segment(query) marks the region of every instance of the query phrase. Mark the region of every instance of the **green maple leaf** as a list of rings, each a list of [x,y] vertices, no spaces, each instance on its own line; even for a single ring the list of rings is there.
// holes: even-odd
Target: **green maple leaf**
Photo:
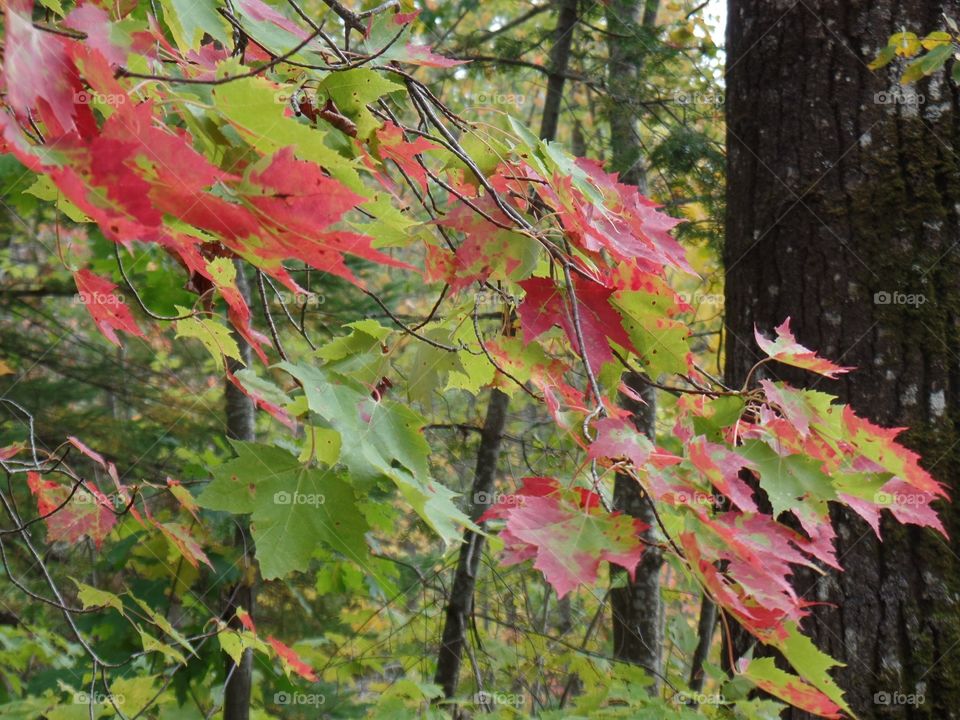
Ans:
[[[408,407],[388,401],[374,399],[367,387],[349,378],[321,369],[284,362],[278,365],[302,382],[310,410],[324,419],[341,437],[340,461],[348,467],[352,480],[373,483],[384,477],[394,482],[405,499],[429,526],[448,543],[459,539],[460,525],[473,527],[468,518],[452,503],[455,493],[430,478],[428,461],[430,448],[420,431],[426,423],[422,417]]]
[[[218,371],[223,372],[224,368],[224,357],[240,361],[242,359],[238,345],[229,328],[212,319],[192,316],[178,321],[176,325],[176,338],[195,338],[202,343],[215,361]],[[178,305],[176,308],[178,313],[187,314],[188,310]]]
[[[364,193],[363,185],[351,161],[338,153],[324,142],[326,130],[318,126],[312,127],[285,114],[287,106],[285,91],[278,91],[274,85],[262,78],[247,78],[217,86],[211,90],[211,96],[219,115],[230,123],[252,147],[267,156],[289,145],[295,147],[298,158],[320,164],[342,183],[358,193]],[[233,61],[226,61],[221,66],[221,71],[227,74],[239,74],[241,67],[229,65]]]
[[[764,442],[757,440],[749,440],[737,452],[743,457],[759,472],[761,486],[767,494],[773,508],[774,518],[782,512],[793,510],[800,500],[815,507],[818,515],[823,515],[826,510],[824,502],[836,499],[836,492],[830,479],[821,469],[822,463],[814,459],[798,455],[781,456]]]
[[[690,350],[688,339],[690,332],[685,324],[669,317],[667,312],[670,302],[665,291],[655,293],[643,291],[617,293],[611,302],[620,310],[623,320],[623,327],[637,351],[640,362],[652,378],[687,372],[686,357]]]
[[[207,34],[225,45],[230,42],[230,26],[217,11],[216,4],[211,0],[165,0],[161,3],[164,14],[164,18],[179,49],[185,54],[189,51],[195,51],[199,49],[204,35]]]
[[[350,377],[368,385],[375,385],[388,371],[391,359],[381,350],[384,341],[392,332],[371,318],[344,325],[351,330],[351,334],[336,338],[319,349],[315,354],[326,361],[329,368],[339,373]]]
[[[358,137],[367,138],[380,124],[369,111],[367,104],[372,103],[384,95],[404,89],[402,85],[386,78],[374,71],[366,68],[358,68],[350,70],[333,73],[323,80],[320,87],[328,93],[340,111],[355,120]]]
[[[305,571],[318,544],[358,562],[369,554],[364,537],[368,527],[356,505],[353,489],[342,474],[333,469],[323,469],[305,466],[287,451],[269,445],[234,441],[237,458],[220,466],[213,471],[214,478],[197,500],[201,505],[211,509],[251,515],[252,532],[262,573],[266,579],[282,577],[293,571]]]

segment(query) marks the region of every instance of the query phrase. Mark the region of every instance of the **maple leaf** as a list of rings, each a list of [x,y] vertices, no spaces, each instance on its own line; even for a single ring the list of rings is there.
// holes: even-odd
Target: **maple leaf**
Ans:
[[[323,418],[340,436],[341,444],[340,461],[349,468],[352,482],[377,481],[384,477],[394,482],[406,501],[447,543],[460,540],[460,526],[475,527],[452,502],[455,493],[431,479],[429,462],[430,448],[421,432],[426,420],[409,407],[373,396],[369,387],[328,369],[285,362],[277,365],[299,380],[304,389],[310,411]]]
[[[914,488],[936,496],[947,497],[947,493],[943,485],[937,481],[919,465],[919,456],[896,441],[897,436],[903,432],[903,428],[882,428],[859,416],[848,406],[843,407],[843,424],[849,433],[847,448],[852,449],[866,459],[889,472]]]
[[[929,504],[938,498],[933,493],[922,491],[902,480],[894,479],[885,484],[875,498],[877,504],[889,510],[900,523],[934,528],[947,538],[947,533],[935,510]]]
[[[775,696],[795,707],[824,718],[835,719],[842,718],[841,707],[834,702],[818,689],[796,676],[777,668],[773,658],[743,659],[738,662],[738,672],[762,690]]]
[[[317,546],[321,544],[333,551],[352,557],[363,557],[368,553],[364,535],[368,528],[363,514],[359,511],[353,489],[342,473],[305,466],[286,450],[256,443],[233,441],[238,457],[216,468],[213,473],[214,479],[198,497],[198,503],[207,508],[251,515],[256,554],[264,578],[271,579],[306,570]]]
[[[459,60],[446,57],[434,53],[429,46],[409,43],[405,46],[406,54],[402,61],[408,63],[427,67],[440,68],[447,68],[462,65],[471,61],[467,60]]]
[[[392,123],[387,123],[375,133],[378,141],[377,146],[381,156],[394,162],[407,176],[416,181],[423,191],[427,191],[427,172],[418,160],[418,156],[423,153],[440,149],[442,147],[422,137],[417,137],[409,142],[405,141],[402,130]]]
[[[622,319],[609,302],[614,290],[603,285],[577,277],[573,283],[579,310],[580,322],[585,347],[581,349],[575,324],[566,306],[568,293],[548,278],[531,278],[519,283],[526,295],[518,310],[526,342],[531,342],[555,325],[560,326],[567,336],[571,345],[578,354],[582,350],[594,372],[598,372],[604,364],[614,359],[610,345],[611,341],[633,352],[633,346],[623,327]]]
[[[92,2],[85,2],[74,7],[63,21],[63,26],[82,32],[87,36],[83,43],[100,52],[108,62],[114,65],[121,65],[126,61],[128,50],[115,44],[111,33],[112,28],[109,13]],[[147,48],[138,48],[142,51]]]
[[[194,497],[187,488],[182,485],[178,480],[168,477],[166,480],[167,487],[170,492],[177,500],[182,507],[190,513],[197,522],[201,522],[198,512],[199,508]]]
[[[52,117],[64,132],[75,129],[75,94],[80,88],[76,69],[68,56],[64,40],[51,33],[41,31],[33,26],[31,17],[33,2],[26,0],[12,0],[6,3],[4,45],[3,77],[7,92],[6,100],[21,117],[26,117],[33,107],[39,107],[42,115]]]
[[[785,620],[798,619],[804,615],[803,606],[790,594],[777,590],[765,593],[761,602],[751,596],[740,586],[717,568],[717,562],[722,559],[720,553],[692,531],[681,533],[677,538],[691,570],[719,605],[731,613],[752,634],[765,642],[771,642],[785,634],[782,629]]]
[[[154,525],[164,536],[193,567],[197,568],[201,562],[212,568],[212,564],[199,543],[191,534],[188,527],[179,523],[162,523],[154,521]]]
[[[317,676],[311,666],[302,660],[298,654],[291,648],[272,636],[268,636],[267,640],[280,660],[285,670],[291,670],[307,680],[312,682],[317,680]]]
[[[796,429],[802,437],[806,437],[810,431],[810,423],[819,420],[819,414],[808,398],[808,394],[802,391],[798,391],[783,383],[774,383],[766,379],[761,379],[760,384],[767,400],[776,404],[785,417]]]
[[[103,541],[117,523],[110,500],[94,486],[88,483],[89,493],[83,488],[77,488],[71,498],[71,487],[51,480],[44,480],[39,473],[29,471],[27,479],[29,488],[37,500],[38,512],[45,517],[49,540],[76,543],[86,536],[93,540],[98,549]]]
[[[80,451],[84,455],[91,459],[103,468],[108,469],[108,464],[101,454],[93,450],[88,446],[77,438],[73,436],[68,436],[67,441]]]
[[[605,457],[611,459],[626,458],[638,469],[643,467],[646,463],[654,449],[649,439],[637,429],[633,423],[622,418],[608,417],[600,420],[596,423],[597,437],[590,446],[588,452],[589,457],[596,459]]]
[[[554,187],[559,203],[556,209],[564,227],[576,243],[591,253],[607,250],[620,260],[629,261],[649,272],[658,273],[668,266],[693,274],[684,249],[670,234],[671,230],[682,221],[659,211],[656,204],[641,195],[636,187],[618,182],[616,174],[605,173],[596,161],[578,157],[573,164],[568,160],[558,168],[565,173],[555,177]],[[602,193],[601,202],[597,202],[597,189]]]
[[[307,31],[280,13],[274,8],[258,0],[236,0],[237,6],[245,17],[257,21],[267,22],[289,33],[300,40],[305,40],[310,36]]]
[[[7,460],[13,457],[26,448],[25,444],[19,443],[15,443],[9,446],[0,448],[0,460]]]
[[[742,511],[757,512],[757,507],[753,499],[753,491],[740,477],[741,470],[752,465],[741,456],[729,450],[724,446],[708,442],[704,437],[698,437],[687,444],[688,456],[691,462],[704,476],[707,481],[728,498]]]
[[[372,248],[372,238],[355,233],[326,229],[342,218],[343,214],[367,200],[324,174],[319,165],[296,158],[291,147],[278,150],[264,168],[251,170],[249,181],[259,187],[260,193],[247,192],[246,198],[260,213],[263,220],[251,218],[254,224],[249,230],[250,236],[260,235],[262,244],[255,252],[260,257],[279,261],[291,258],[299,259],[317,269],[338,275],[357,285],[362,284],[344,262],[343,254],[349,254],[384,265],[413,269],[408,265]]]
[[[101,333],[112,343],[118,346],[121,344],[116,334],[117,329],[142,338],[144,334],[137,325],[127,305],[113,293],[117,286],[106,278],[97,275],[86,269],[82,269],[73,274],[81,300],[95,321]]]
[[[591,585],[596,582],[603,562],[611,562],[626,568],[632,578],[641,559],[644,546],[639,537],[649,528],[642,521],[617,513],[609,513],[599,505],[599,497],[589,491],[575,492],[561,489],[555,480],[547,478],[526,479],[523,488],[516,494],[505,499],[494,513],[506,519],[506,526],[500,535],[508,551],[503,561],[510,565],[533,557],[535,569],[539,569],[561,598],[581,584]]]
[[[225,372],[227,379],[245,395],[253,400],[255,404],[291,430],[295,431],[297,426],[296,422],[285,409],[273,400],[278,400],[285,403],[290,402],[281,390],[268,381],[260,378],[245,368],[234,374],[227,368]]]
[[[772,359],[784,364],[808,370],[832,379],[856,368],[839,366],[826,359],[817,356],[815,352],[799,344],[790,329],[790,318],[788,317],[776,330],[776,339],[772,341],[764,337],[755,327],[755,338],[761,349]]]
[[[457,230],[465,236],[464,242],[456,249],[446,280],[454,291],[458,291],[478,281],[482,282],[491,277],[504,280],[525,277],[534,269],[539,253],[538,244],[525,235],[506,229],[513,223],[489,193],[485,193],[473,199],[469,205],[458,200],[449,212],[435,223]]]
[[[373,14],[367,22],[364,39],[361,45],[363,51],[371,54],[376,53],[379,57],[405,63],[428,67],[445,68],[463,64],[468,61],[450,59],[437,55],[427,46],[408,42],[411,32],[411,24],[419,15],[419,9],[412,12],[382,13]]]
[[[237,607],[235,610],[235,614],[242,626],[248,631],[255,634],[257,633],[256,627],[251,615],[241,607]]]

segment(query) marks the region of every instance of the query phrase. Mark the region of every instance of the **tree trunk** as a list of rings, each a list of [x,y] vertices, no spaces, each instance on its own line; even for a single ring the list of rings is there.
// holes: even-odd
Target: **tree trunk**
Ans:
[[[637,113],[635,108],[621,106],[622,99],[632,97],[640,87],[639,78],[646,50],[638,35],[637,17],[642,13],[644,23],[653,24],[659,2],[655,0],[611,0],[606,8],[607,26],[612,32],[607,38],[609,58],[608,79],[611,96],[615,99],[609,113],[613,170],[619,172],[621,181],[636,185],[646,192],[646,180],[637,128]],[[650,670],[654,683],[650,690],[655,693],[659,686],[663,635],[660,590],[660,573],[663,561],[662,552],[648,544],[632,583],[621,566],[611,565],[611,578],[618,586],[611,591],[612,630],[614,657]],[[616,475],[614,491],[614,508],[640,519],[650,527],[647,540],[654,543],[656,522],[652,508],[637,482],[628,475]],[[624,381],[643,398],[645,405],[624,397],[621,403],[632,412],[637,429],[654,439],[656,416],[656,396],[652,387],[644,383],[641,377],[628,372]]]
[[[465,530],[446,613],[435,676],[435,682],[442,687],[446,698],[454,697],[457,691],[468,622],[472,612],[475,585],[484,543],[484,537],[469,530]],[[510,397],[496,389],[492,389],[480,442],[472,487],[470,518],[475,521],[486,511],[494,497],[496,469]]]
[[[957,493],[960,407],[960,258],[956,242],[960,239],[960,132],[957,90],[940,74],[902,91],[897,83],[902,64],[873,74],[865,65],[903,27],[921,35],[943,27],[941,13],[960,18],[957,0],[840,0],[796,3],[792,0],[730,0],[727,45],[728,200],[726,228],[727,381],[737,387],[758,356],[752,328],[768,333],[789,315],[800,342],[857,370],[834,382],[778,366],[770,372],[786,381],[833,392],[875,423],[913,428],[902,438],[923,457],[925,466]],[[884,520],[882,545],[864,523],[849,513],[834,510],[838,557],[846,572],[822,576],[798,572],[794,583],[807,599],[820,603],[802,626],[824,651],[847,664],[834,674],[859,717],[957,718],[960,712],[960,562],[949,542],[930,532]],[[951,538],[960,536],[957,508],[938,505]],[[743,652],[742,632],[732,649]],[[784,717],[807,717],[795,710]]]
[[[662,552],[652,544],[646,546],[632,583],[623,567],[611,565],[611,580],[618,586],[613,588],[610,595],[614,657],[637,665],[651,672],[654,692],[659,686],[663,632],[660,593],[660,573],[663,562]],[[615,477],[613,507],[647,524],[650,528],[645,533],[647,542],[656,543],[656,519],[649,501],[644,495],[638,483],[631,476],[619,474]],[[625,383],[643,398],[643,404],[625,396],[621,397],[621,405],[632,413],[637,430],[653,438],[656,419],[656,399],[652,388],[633,373],[625,375]]]
[[[704,666],[708,659],[713,639],[716,622],[717,610],[715,603],[704,593],[701,598],[701,606],[697,629],[698,640],[691,663],[690,675],[688,683],[691,690],[695,693],[699,693],[703,689],[705,678]]]
[[[559,13],[550,54],[550,67],[551,72],[548,76],[547,89],[541,124],[540,138],[552,140],[556,137],[565,82],[565,73],[568,66],[574,28],[578,19],[578,0],[558,0]]]
[[[483,537],[466,529],[449,598],[435,675],[435,682],[443,688],[445,699],[456,696],[466,637],[467,622],[472,612],[476,577],[484,542]],[[492,389],[479,448],[472,490],[471,519],[476,520],[486,510],[495,491],[496,465],[506,421],[509,397],[497,389]],[[577,0],[559,0],[557,25],[554,32],[555,44],[551,51],[551,73],[548,79],[548,93],[541,125],[540,138],[553,141],[558,125],[560,107],[574,29],[577,22]]]
[[[236,666],[231,659],[227,658],[225,670],[227,678],[224,697],[224,720],[249,720],[252,683],[253,653],[250,648],[243,651],[240,664]],[[255,407],[254,402],[229,381],[225,388],[227,434],[229,438],[244,441],[253,441],[255,437]],[[242,578],[232,593],[233,600],[225,615],[229,624],[236,629],[242,628],[235,614],[237,607],[252,615],[254,610],[255,591],[254,582],[246,568],[253,568],[253,547],[247,547],[247,555],[241,563]],[[232,374],[253,362],[251,347],[238,333],[233,332],[243,363],[228,358],[228,366]],[[250,292],[242,263],[237,260],[236,265],[237,285],[246,302],[250,303]],[[248,524],[239,519],[243,526],[237,530],[236,544],[242,552],[249,542]]]

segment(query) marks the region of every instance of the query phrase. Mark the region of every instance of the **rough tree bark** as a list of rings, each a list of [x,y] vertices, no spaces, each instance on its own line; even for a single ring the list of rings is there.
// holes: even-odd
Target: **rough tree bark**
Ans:
[[[753,325],[768,333],[789,315],[800,342],[859,370],[835,382],[778,367],[770,371],[779,378],[836,393],[873,422],[913,428],[903,438],[923,456],[925,466],[957,493],[960,409],[960,164],[960,119],[957,88],[939,74],[906,91],[896,85],[902,66],[874,73],[865,66],[892,34],[905,28],[921,35],[943,26],[942,12],[960,18],[958,3],[927,0],[730,0],[727,61],[728,184],[726,233],[727,382],[738,386],[757,357]],[[846,512],[834,512],[838,555],[846,572],[820,577],[800,572],[794,583],[807,599],[821,603],[803,625],[822,649],[847,664],[834,674],[859,717],[960,718],[960,565],[954,545],[930,532],[901,527],[884,518],[882,545],[864,523]],[[957,507],[938,504],[952,538],[960,536]],[[897,693],[917,695],[917,704],[884,704]],[[739,654],[746,647],[741,633],[732,643]],[[807,717],[792,711],[784,717]]]
[[[252,685],[253,651],[248,649],[243,652],[240,664],[236,665],[228,657],[225,668],[227,680],[224,695],[224,720],[249,720]],[[225,398],[228,438],[252,442],[255,438],[255,407],[254,402],[229,381],[225,388]],[[252,548],[247,548],[247,555],[243,560],[241,569],[242,578],[231,593],[233,600],[225,613],[228,623],[237,629],[241,627],[235,615],[237,608],[241,608],[252,615],[254,610],[255,592],[254,582],[248,571],[254,567]],[[243,338],[234,332],[234,338],[239,346],[242,363],[228,358],[229,369],[232,374],[245,366],[250,368],[252,361],[252,350]],[[242,264],[237,260],[236,265],[238,289],[249,304],[250,292]],[[247,545],[244,536],[250,537],[245,524],[237,530],[236,543],[242,553]]]
[[[468,621],[472,613],[477,572],[482,554],[485,538],[469,530],[465,530],[446,612],[434,681],[443,688],[445,698],[455,697],[458,687]],[[488,508],[495,491],[496,468],[509,405],[509,396],[496,389],[492,389],[481,438],[471,492],[472,498],[470,517],[475,521]],[[541,121],[540,138],[553,141],[557,130],[566,71],[568,66],[573,32],[578,21],[577,10],[578,0],[558,0],[558,20],[555,28],[545,109]]]
[[[614,31],[607,36],[609,58],[608,82],[611,95],[616,99],[609,115],[611,139],[612,169],[619,172],[622,181],[646,189],[646,180],[637,128],[637,111],[619,106],[623,98],[629,98],[638,91],[640,74],[648,43],[639,36],[641,27],[636,19],[642,14],[642,22],[652,25],[655,20],[658,0],[611,0],[606,7],[607,27]],[[660,573],[663,561],[662,553],[651,545],[646,548],[632,583],[623,568],[611,564],[611,577],[619,586],[611,590],[611,604],[614,657],[649,669],[655,681],[651,691],[656,691],[661,673],[661,654],[663,635],[661,618]],[[654,541],[656,521],[651,506],[636,481],[624,474],[615,478],[614,508],[644,521],[650,528],[647,540]],[[656,399],[653,389],[639,376],[629,372],[624,378],[628,386],[643,398],[643,404],[623,396],[622,403],[633,415],[638,430],[653,438],[655,433]]]

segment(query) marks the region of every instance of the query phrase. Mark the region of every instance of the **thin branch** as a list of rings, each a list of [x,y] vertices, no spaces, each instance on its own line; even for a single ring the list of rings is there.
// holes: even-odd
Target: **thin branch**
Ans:
[[[269,309],[269,305],[267,301],[264,279],[264,273],[258,269],[256,273],[258,289],[263,311],[270,331],[274,346],[282,360],[287,361],[288,357],[283,347],[278,335],[275,323]]]
[[[402,320],[393,313],[390,309],[376,294],[371,291],[364,289],[363,292],[374,300],[384,311],[391,320],[402,330],[406,333],[434,347],[449,352],[458,352],[463,351],[473,354],[479,355],[480,353],[468,349],[461,343],[459,347],[455,347],[438,342],[420,334],[414,329],[405,324]]]
[[[134,72],[122,67],[118,68],[115,73],[115,77],[121,77],[160,81],[172,83],[206,85],[213,86],[220,85],[247,78],[255,77],[271,69],[295,55],[318,37],[321,31],[315,31],[291,50],[275,58],[264,65],[241,74],[208,80],[196,78],[182,78]]]
[[[115,243],[114,248],[117,265],[125,285],[129,289],[140,308],[147,315],[153,319],[163,321],[177,321],[187,319],[200,314],[196,310],[183,315],[171,316],[166,316],[155,313],[147,307],[124,269],[119,248],[119,244]]]

